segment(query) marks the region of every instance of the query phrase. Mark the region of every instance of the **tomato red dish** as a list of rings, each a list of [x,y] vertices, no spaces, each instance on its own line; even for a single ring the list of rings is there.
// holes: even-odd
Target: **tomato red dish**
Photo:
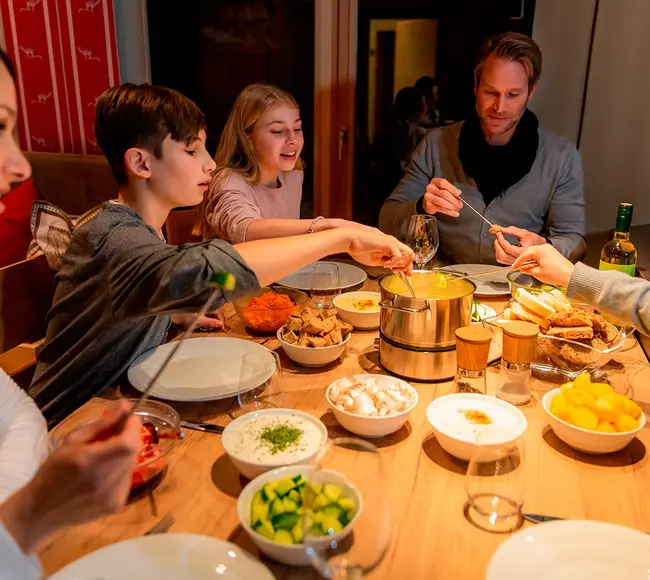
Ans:
[[[163,471],[166,466],[166,460],[160,456],[163,452],[160,446],[160,439],[176,439],[181,437],[180,431],[166,431],[160,432],[154,424],[149,422],[144,422],[141,427],[140,438],[141,436],[141,448],[137,459],[138,465],[132,472],[131,483],[131,488],[134,489],[147,483]]]
[[[235,301],[235,307],[238,314],[247,326],[255,331],[273,333],[283,326],[298,303],[289,295],[271,291],[268,291],[247,301]]]

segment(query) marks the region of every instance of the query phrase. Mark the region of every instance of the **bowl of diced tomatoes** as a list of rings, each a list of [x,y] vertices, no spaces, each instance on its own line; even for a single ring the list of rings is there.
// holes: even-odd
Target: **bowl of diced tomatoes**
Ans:
[[[132,473],[131,488],[135,489],[149,482],[164,471],[167,465],[167,457],[176,446],[182,437],[180,429],[180,418],[177,412],[167,404],[152,400],[145,400],[134,414],[141,419],[140,433],[141,447],[137,459],[137,464]],[[110,407],[117,404],[113,401],[96,398],[91,401],[70,415],[55,427],[50,434],[50,451],[65,444],[67,437],[74,432],[100,419],[107,414]],[[130,404],[135,404],[136,400],[129,400]]]
[[[281,327],[285,325],[291,313],[298,309],[309,300],[306,293],[289,288],[279,287],[273,289],[263,288],[254,293],[232,301],[237,314],[247,327],[257,332],[266,333],[276,333]]]

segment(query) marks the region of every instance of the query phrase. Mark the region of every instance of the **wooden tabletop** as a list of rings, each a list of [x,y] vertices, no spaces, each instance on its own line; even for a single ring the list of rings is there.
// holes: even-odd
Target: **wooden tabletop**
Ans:
[[[453,392],[453,382],[437,383],[414,383],[420,399],[405,428],[377,442],[391,473],[388,488],[393,518],[392,544],[386,557],[371,579],[483,580],[493,551],[510,536],[479,530],[464,517],[463,507],[467,500],[464,477],[466,464],[446,454],[438,444],[424,415],[428,404],[435,398]],[[186,430],[185,438],[170,457],[169,469],[156,490],[133,499],[121,513],[90,524],[66,530],[43,548],[39,554],[47,573],[51,573],[83,555],[114,542],[139,536],[169,512],[176,519],[169,532],[202,534],[233,542],[261,558],[279,579],[316,578],[310,568],[290,568],[277,564],[260,554],[239,524],[236,512],[237,497],[247,481],[240,476],[223,451],[219,435]],[[533,400],[522,409],[529,423],[525,438],[525,466],[528,480],[524,511],[567,518],[601,520],[650,532],[650,504],[646,501],[650,469],[646,448],[650,443],[650,427],[646,427],[624,451],[606,456],[590,456],[574,451],[557,439],[547,426],[540,396],[554,386],[536,381]],[[287,405],[319,416],[336,434],[341,432],[324,398],[325,389],[334,379],[361,372],[382,373],[373,344],[377,332],[353,333],[344,360],[319,370],[299,367],[282,354]],[[231,420],[227,413],[233,402],[173,404],[185,419],[207,421],[225,425]],[[610,374],[620,386],[646,360],[638,345],[617,356],[617,363],[610,366]],[[251,338],[229,305],[226,336]],[[650,412],[650,385],[635,385],[634,397]],[[252,337],[255,341],[282,352],[276,338]],[[495,393],[498,368],[488,376],[488,392]],[[485,301],[498,309],[505,300]],[[376,282],[368,281],[368,289],[376,288]]]

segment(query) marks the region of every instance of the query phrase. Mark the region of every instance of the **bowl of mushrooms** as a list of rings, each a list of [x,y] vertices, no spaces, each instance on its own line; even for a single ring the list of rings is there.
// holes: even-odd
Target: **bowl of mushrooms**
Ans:
[[[387,375],[371,374],[360,374],[339,379],[331,384],[326,391],[326,398],[338,422],[347,430],[364,437],[377,438],[396,432],[406,423],[409,415],[418,403],[418,394],[415,388],[407,382]]]

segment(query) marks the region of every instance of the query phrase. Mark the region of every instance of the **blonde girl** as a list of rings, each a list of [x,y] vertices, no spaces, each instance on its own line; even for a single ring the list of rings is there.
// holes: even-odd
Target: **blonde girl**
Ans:
[[[314,219],[300,219],[304,161],[300,157],[304,142],[299,106],[291,95],[278,87],[264,84],[253,84],[244,89],[237,98],[221,136],[215,159],[216,169],[209,189],[200,208],[200,215],[194,233],[205,238],[219,237],[234,244],[259,239],[297,235],[342,227],[373,229],[347,220],[318,217]]]

